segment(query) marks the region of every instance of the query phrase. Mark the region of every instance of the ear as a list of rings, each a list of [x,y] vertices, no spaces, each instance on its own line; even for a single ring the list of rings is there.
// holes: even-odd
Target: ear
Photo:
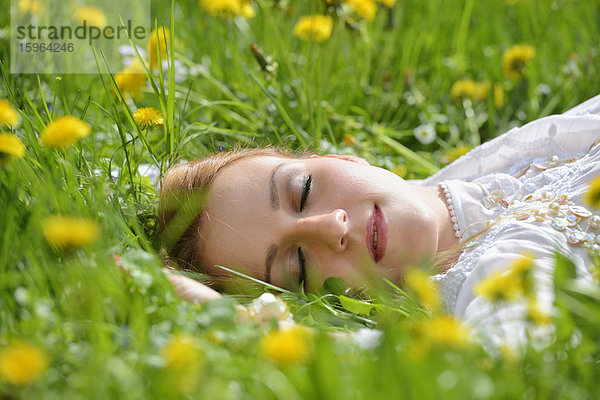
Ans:
[[[310,158],[332,158],[341,160],[346,161],[353,162],[364,165],[371,165],[368,161],[363,158],[352,155],[327,154],[323,156],[313,155],[311,155]]]

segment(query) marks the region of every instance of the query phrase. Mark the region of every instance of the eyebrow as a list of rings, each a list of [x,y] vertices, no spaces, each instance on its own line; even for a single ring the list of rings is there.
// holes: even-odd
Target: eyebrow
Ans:
[[[273,211],[277,211],[280,205],[279,194],[277,190],[276,182],[275,180],[276,174],[284,163],[283,162],[274,167],[270,177],[269,185],[271,208],[272,206]],[[271,269],[278,252],[279,248],[276,244],[272,244],[268,249],[265,263],[265,270],[266,282],[270,284],[271,273]]]
[[[284,163],[281,163],[274,167],[274,168],[271,174],[269,185],[271,205],[274,211],[278,210],[279,208],[280,201],[279,200],[279,196],[275,180],[276,174],[280,168]]]
[[[279,248],[277,245],[273,244],[269,247],[267,254],[266,261],[266,281],[267,283],[271,283],[271,269]]]

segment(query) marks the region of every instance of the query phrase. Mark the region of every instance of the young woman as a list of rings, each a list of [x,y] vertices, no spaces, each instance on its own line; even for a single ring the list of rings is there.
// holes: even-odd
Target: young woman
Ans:
[[[516,302],[499,309],[476,294],[473,288],[485,278],[527,255],[534,259],[537,300],[542,311],[550,313],[553,299],[552,280],[555,250],[567,253],[574,259],[580,279],[592,280],[593,258],[598,255],[600,239],[600,212],[585,206],[582,197],[593,178],[600,175],[600,95],[562,115],[543,118],[511,131],[480,146],[434,175],[422,181],[406,181],[391,172],[371,166],[359,157],[333,155],[296,157],[275,149],[258,149],[224,153],[173,167],[163,179],[159,216],[169,256],[181,268],[202,271],[217,278],[224,273],[214,265],[229,266],[276,285],[291,288],[303,283],[308,289],[318,288],[325,279],[332,276],[343,278],[349,286],[360,286],[368,279],[384,276],[399,283],[406,270],[434,258],[441,270],[432,279],[438,283],[447,309],[466,321],[483,326],[498,326],[489,334],[504,338],[508,335],[518,340],[525,332],[516,328],[523,322],[526,304]],[[219,296],[216,292],[198,283],[176,275],[169,276],[182,298],[203,302]]]

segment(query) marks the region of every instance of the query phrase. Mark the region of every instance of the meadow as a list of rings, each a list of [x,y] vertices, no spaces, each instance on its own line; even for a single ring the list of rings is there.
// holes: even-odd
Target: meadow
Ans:
[[[520,349],[487,349],[468,335],[467,328],[442,311],[434,288],[419,274],[402,289],[384,281],[368,293],[350,296],[341,280],[328,280],[319,293],[290,292],[236,278],[229,297],[203,305],[180,301],[162,272],[156,216],[159,179],[171,164],[239,146],[277,145],[295,150],[358,155],[407,179],[425,178],[479,144],[540,117],[563,112],[598,93],[600,86],[600,4],[595,0],[455,0],[341,1],[235,0],[152,1],[152,24],[156,28],[137,54],[130,48],[131,66],[121,69],[98,60],[98,74],[9,74],[9,13],[0,14],[0,267],[0,398],[115,398],[298,399],[302,398],[537,399],[595,399],[600,397],[600,287],[574,284],[572,261],[557,254],[555,315],[532,315],[530,325],[554,324],[552,343]],[[283,299],[275,316],[288,319],[287,306],[297,325],[289,330],[277,330],[277,321],[237,313],[236,304],[248,305],[266,289]],[[37,1],[21,1],[26,13]]]

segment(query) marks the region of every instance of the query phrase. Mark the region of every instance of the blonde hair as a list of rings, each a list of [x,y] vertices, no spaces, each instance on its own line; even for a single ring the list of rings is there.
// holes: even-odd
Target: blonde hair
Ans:
[[[240,160],[251,157],[266,156],[272,156],[286,158],[293,158],[300,157],[285,149],[270,147],[264,148],[240,148],[225,152],[220,152],[204,158],[176,165],[169,169],[162,180],[158,211],[158,220],[161,243],[161,251],[165,264],[172,267],[175,262],[179,268],[191,270],[197,272],[204,272],[205,268],[201,264],[201,232],[205,217],[203,209],[211,185],[222,170]]]

